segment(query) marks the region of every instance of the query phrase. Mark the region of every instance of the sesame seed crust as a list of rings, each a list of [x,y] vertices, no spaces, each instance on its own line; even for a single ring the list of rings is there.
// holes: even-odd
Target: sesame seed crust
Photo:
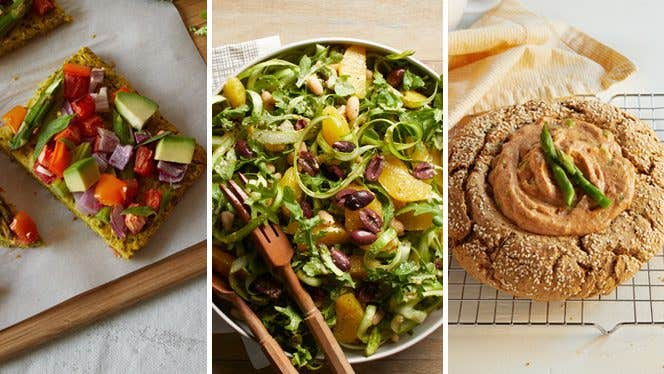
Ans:
[[[567,98],[553,103],[535,101],[508,107],[467,118],[450,130],[449,154],[449,242],[453,254],[461,266],[473,277],[511,295],[539,300],[564,300],[570,298],[584,298],[612,292],[619,284],[634,276],[641,266],[664,247],[664,148],[651,128],[630,114],[596,100],[580,98]],[[612,133],[622,149],[623,156],[630,161],[637,171],[634,196],[631,205],[614,219],[606,230],[582,236],[548,236],[534,234],[521,229],[501,213],[495,203],[488,177],[493,159],[499,154],[502,146],[515,131],[523,126],[535,123],[544,116],[560,119],[571,118],[591,123]]]

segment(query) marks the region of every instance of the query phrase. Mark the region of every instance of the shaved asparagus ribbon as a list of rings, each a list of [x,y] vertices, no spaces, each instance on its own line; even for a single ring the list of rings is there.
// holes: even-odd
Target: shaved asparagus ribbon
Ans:
[[[43,120],[53,104],[55,92],[59,89],[63,82],[63,75],[60,71],[53,81],[42,93],[35,103],[30,108],[16,135],[10,140],[10,146],[13,151],[21,148],[29,141],[31,136],[41,125]]]

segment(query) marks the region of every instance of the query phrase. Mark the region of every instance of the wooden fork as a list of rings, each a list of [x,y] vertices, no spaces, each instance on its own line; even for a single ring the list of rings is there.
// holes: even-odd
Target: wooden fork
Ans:
[[[276,369],[285,374],[297,374],[298,372],[295,368],[278,343],[269,333],[259,318],[244,301],[241,297],[234,292],[221,277],[213,272],[212,281],[213,289],[217,295],[223,299],[232,303],[247,324],[267,357]]]
[[[302,286],[290,264],[293,256],[293,249],[288,239],[279,226],[272,224],[259,226],[250,234],[258,244],[260,253],[269,265],[281,276],[292,296],[305,316],[304,320],[318,344],[323,351],[330,369],[335,373],[355,373],[345,355],[319,310],[315,305],[310,296]],[[221,185],[222,191],[232,204],[242,220],[246,222],[250,221],[250,215],[244,202],[248,197],[245,191],[234,181],[230,180],[227,185]],[[246,185],[246,177],[240,173],[240,178]]]

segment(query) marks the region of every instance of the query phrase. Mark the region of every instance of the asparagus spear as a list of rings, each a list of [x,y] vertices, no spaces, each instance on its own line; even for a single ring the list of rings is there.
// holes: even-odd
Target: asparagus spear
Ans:
[[[10,144],[11,149],[15,150],[19,149],[29,142],[30,137],[33,133],[40,125],[45,116],[49,111],[53,103],[55,94],[58,88],[62,85],[63,79],[62,72],[55,77],[53,81],[40,96],[38,99],[30,108],[16,135],[11,139]]]
[[[561,165],[573,182],[577,185],[597,203],[602,208],[606,208],[612,204],[612,200],[605,196],[603,192],[589,181],[585,177],[579,168],[574,163],[571,157],[558,148],[557,150],[557,157]]]
[[[32,0],[14,0],[12,4],[7,7],[6,11],[0,15],[0,37],[4,37],[28,12],[31,8],[32,4]]]
[[[0,195],[0,236],[7,238],[10,238],[12,235],[10,228],[11,223],[13,219],[13,215],[10,208],[6,203]]]
[[[612,200],[605,196],[602,191],[591,183],[574,163],[572,158],[556,147],[545,123],[543,127],[540,138],[540,143],[547,162],[551,167],[554,175],[554,179],[563,193],[564,198],[568,206],[572,205],[567,201],[573,201],[573,195],[570,199],[570,194],[569,187],[560,174],[560,171],[555,171],[555,165],[563,169],[566,179],[579,187],[597,203],[602,208],[606,208],[612,204]]]
[[[572,207],[576,196],[576,193],[572,184],[572,183],[563,169],[557,164],[551,164],[552,171],[554,179],[561,191],[565,202],[568,207]]]
[[[555,161],[557,157],[556,155],[555,146],[551,135],[545,122],[543,126],[540,136],[540,145],[545,156],[548,162]]]
[[[565,171],[556,161],[557,158],[556,153],[556,149],[546,124],[544,124],[540,137],[540,144],[548,164],[551,169],[554,180],[562,193],[564,201],[568,207],[572,206],[576,196],[576,193],[572,184]]]

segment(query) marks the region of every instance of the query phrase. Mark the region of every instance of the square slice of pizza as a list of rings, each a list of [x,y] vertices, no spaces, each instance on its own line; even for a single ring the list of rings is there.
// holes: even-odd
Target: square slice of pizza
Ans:
[[[0,193],[0,248],[18,248],[35,247],[42,244],[36,225],[30,216],[26,212],[16,210],[13,205],[9,204]]]
[[[105,241],[121,257],[130,258],[134,252],[145,246],[187,190],[203,173],[206,167],[205,150],[191,137],[186,136],[159,114],[157,103],[136,91],[129,82],[88,48],[82,48],[41,84],[27,105],[14,107],[3,117],[5,126],[0,128],[0,148],[19,163]]]
[[[4,2],[0,1],[0,57],[26,44],[29,40],[46,34],[65,23],[71,22],[71,17],[59,6],[52,0],[8,0]]]

